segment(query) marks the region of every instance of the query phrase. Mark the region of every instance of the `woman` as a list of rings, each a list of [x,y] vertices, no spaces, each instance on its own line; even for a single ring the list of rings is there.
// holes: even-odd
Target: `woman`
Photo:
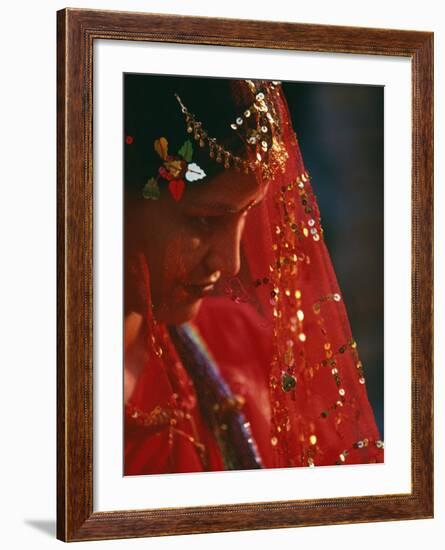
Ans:
[[[302,159],[279,82],[125,75],[125,446],[124,469],[126,475],[156,473],[374,462],[383,460],[383,447],[366,394],[363,370],[324,242],[318,209]]]

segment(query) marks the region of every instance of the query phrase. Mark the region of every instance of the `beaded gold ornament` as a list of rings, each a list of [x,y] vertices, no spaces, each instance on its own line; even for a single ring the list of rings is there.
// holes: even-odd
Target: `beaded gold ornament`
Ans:
[[[229,124],[231,129],[235,131],[244,143],[248,152],[248,159],[236,155],[224,146],[218,143],[216,138],[211,136],[194,114],[190,112],[179,95],[175,95],[185,119],[187,133],[191,134],[200,147],[207,147],[209,151],[209,157],[222,164],[226,170],[230,168],[247,173],[260,172],[263,178],[268,179],[272,177],[275,171],[279,169],[284,173],[288,154],[281,141],[279,119],[274,107],[273,94],[277,92],[278,81],[264,83],[262,89],[258,89],[253,81],[245,80],[255,100],[233,121]]]

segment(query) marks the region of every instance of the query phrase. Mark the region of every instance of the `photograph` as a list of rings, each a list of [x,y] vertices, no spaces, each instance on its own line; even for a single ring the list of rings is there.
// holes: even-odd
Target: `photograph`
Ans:
[[[124,73],[123,77],[123,274],[124,476],[163,474],[384,463],[383,334],[384,86],[131,73]]]

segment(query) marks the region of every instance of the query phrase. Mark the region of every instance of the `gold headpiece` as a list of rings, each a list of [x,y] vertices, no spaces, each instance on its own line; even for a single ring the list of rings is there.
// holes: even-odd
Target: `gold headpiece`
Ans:
[[[253,103],[229,125],[237,133],[246,146],[246,150],[251,152],[249,159],[241,158],[217,142],[216,138],[210,136],[201,121],[196,120],[195,115],[189,111],[178,94],[175,94],[185,118],[187,132],[191,134],[200,147],[209,147],[209,157],[223,164],[225,168],[233,168],[238,171],[242,169],[245,173],[256,172],[259,168],[264,179],[270,179],[278,168],[284,173],[288,154],[282,143],[279,119],[275,109],[274,96],[277,92],[277,81],[263,83],[262,88],[258,89],[254,82],[250,80],[245,80],[254,97]]]

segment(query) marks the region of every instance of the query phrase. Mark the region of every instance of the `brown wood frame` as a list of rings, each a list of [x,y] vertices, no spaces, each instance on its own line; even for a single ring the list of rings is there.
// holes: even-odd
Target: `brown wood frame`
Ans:
[[[433,517],[433,158],[433,34],[428,32],[359,28],[133,13],[65,9],[57,13],[58,124],[58,222],[58,381],[57,431],[58,435],[57,537],[64,541],[87,540],[277,528],[313,525],[412,519]],[[410,57],[412,64],[412,437],[411,493],[401,494],[147,510],[106,512],[93,512],[93,234],[92,95],[93,41],[103,39],[231,46],[321,52],[335,52]]]

